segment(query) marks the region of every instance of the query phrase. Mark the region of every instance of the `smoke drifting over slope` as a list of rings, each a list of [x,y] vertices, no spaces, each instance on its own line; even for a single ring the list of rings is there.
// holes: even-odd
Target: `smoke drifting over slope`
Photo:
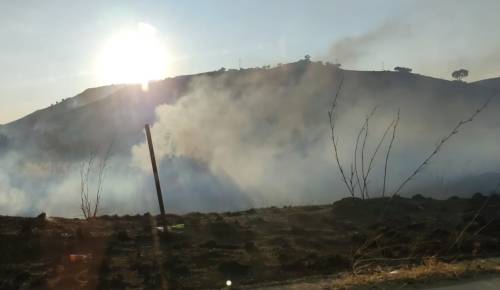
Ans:
[[[345,190],[340,183],[333,158],[326,112],[338,84],[339,72],[327,70],[317,65],[311,65],[301,74],[284,68],[266,72],[248,73],[244,76],[223,75],[217,78],[201,78],[192,83],[189,93],[176,103],[160,106],[156,111],[158,121],[153,128],[159,159],[175,156],[193,158],[209,165],[212,172],[228,176],[259,205],[296,203],[327,202],[341,197]],[[434,144],[458,122],[469,117],[476,108],[482,104],[487,96],[479,96],[474,100],[464,96],[459,92],[467,86],[463,84],[452,84],[457,95],[440,95],[440,87],[433,88],[425,95],[418,93],[424,88],[413,82],[404,85],[415,86],[415,94],[404,96],[392,88],[375,92],[370,86],[379,87],[379,83],[370,85],[370,78],[356,79],[357,73],[346,72],[347,82],[340,110],[342,159],[347,162],[351,160],[355,135],[367,113],[376,105],[382,105],[371,126],[371,140],[367,151],[372,152],[382,131],[390,122],[399,107],[403,112],[402,122],[396,145],[391,184],[395,186],[403,178],[433,149]],[[443,177],[447,180],[463,175],[497,169],[495,162],[486,162],[496,150],[491,144],[500,137],[484,130],[485,120],[498,124],[491,111],[472,128],[465,126],[463,136],[457,136],[451,152],[443,152],[423,177],[425,183],[413,185],[414,189]],[[146,144],[133,147],[134,163],[141,167],[148,169],[148,160]],[[381,180],[371,180],[372,189],[379,190]],[[401,76],[388,73],[386,81]],[[467,152],[468,156],[453,158],[459,152]],[[430,187],[427,191],[435,193],[437,188]],[[408,81],[407,76],[403,75],[400,82]],[[375,170],[374,175],[380,177],[382,172]],[[283,80],[295,80],[286,84]]]
[[[393,118],[396,111],[401,108],[401,123],[390,166],[390,186],[395,186],[433,148],[435,143],[460,120],[466,118],[487,98],[491,97],[496,91],[476,86],[399,73],[341,71],[330,65],[302,61],[270,70],[256,69],[212,73],[180,79],[167,80],[151,85],[149,93],[141,93],[129,88],[116,91],[106,99],[89,104],[80,110],[68,112],[70,119],[60,111],[56,117],[46,118],[32,117],[36,125],[24,127],[19,123],[1,130],[9,138],[7,144],[21,144],[19,136],[44,136],[44,143],[37,137],[23,146],[5,146],[0,156],[0,178],[2,186],[0,196],[0,214],[35,214],[43,210],[53,215],[79,216],[79,165],[89,152],[85,143],[103,150],[111,140],[108,132],[114,132],[113,138],[116,145],[104,185],[103,214],[157,211],[156,197],[152,180],[149,157],[142,129],[144,123],[153,121],[152,133],[168,210],[174,212],[234,210],[258,206],[331,202],[347,195],[340,181],[332,151],[327,112],[342,74],[346,79],[339,105],[338,125],[342,160],[348,162],[352,156],[354,139],[366,114],[376,105],[381,106],[370,126],[370,138],[366,152],[372,152],[381,133]],[[498,112],[499,104],[494,100],[479,118],[453,139],[425,171],[408,187],[407,192],[438,195],[470,194],[469,190],[492,190],[493,184],[473,185],[465,191],[454,185],[456,180],[498,170],[498,150],[495,145],[500,141]],[[375,169],[370,185],[373,192],[379,191],[381,172]],[[65,130],[55,125],[61,120],[65,120]]]
[[[159,158],[171,156],[191,158],[207,164],[212,172],[218,175],[228,175],[244,192],[254,192],[254,201],[260,204],[271,202],[305,202],[303,192],[308,191],[311,184],[320,184],[319,192],[309,195],[309,201],[319,200],[317,194],[328,196],[333,189],[330,169],[333,160],[323,158],[329,150],[327,132],[324,124],[326,113],[321,111],[327,107],[330,99],[330,92],[322,87],[311,86],[311,75],[305,74],[306,82],[301,79],[284,86],[276,85],[276,82],[288,81],[286,73],[284,79],[274,79],[282,75],[267,73],[251,73],[245,77],[232,79],[231,74],[223,75],[215,80],[211,78],[199,78],[191,84],[192,90],[175,104],[160,106],[156,111],[159,121],[152,127]],[[149,168],[146,144],[142,144],[133,148],[135,160],[143,168]],[[335,85],[325,76],[323,80],[316,81]]]
[[[333,43],[327,57],[330,61],[337,59],[345,67],[354,69],[369,68],[379,70],[384,64],[386,69],[391,69],[397,66],[407,66],[413,68],[415,72],[442,78],[450,79],[452,71],[463,67],[471,71],[470,79],[477,80],[496,76],[500,68],[500,43],[497,28],[500,24],[497,13],[500,9],[500,2],[493,0],[486,0],[478,2],[444,0],[442,1],[416,1],[410,4],[406,12],[365,33],[339,40]]]

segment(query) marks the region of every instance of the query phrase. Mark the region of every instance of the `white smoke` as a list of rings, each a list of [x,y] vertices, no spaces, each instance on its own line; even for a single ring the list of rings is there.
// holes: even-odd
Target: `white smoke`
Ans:
[[[26,193],[22,190],[11,185],[8,176],[4,173],[0,171],[0,213],[3,215],[13,215],[18,214],[25,211],[27,206],[29,205],[28,200]]]
[[[443,1],[416,1],[405,11],[368,31],[341,39],[333,43],[328,54],[327,58],[332,61],[336,59],[345,67],[364,70],[379,70],[383,68],[390,70],[397,66],[407,66],[413,68],[414,72],[441,78],[450,79],[452,71],[463,67],[470,71],[470,80],[478,80],[498,76],[500,69],[499,63],[500,57],[500,42],[497,36],[500,23],[497,12],[500,8],[500,2],[493,0],[484,0],[479,2],[465,1],[441,0]]]
[[[250,193],[254,201],[261,204],[265,202],[292,203],[303,201],[305,197],[303,193],[316,183],[324,186],[326,180],[331,180],[333,160],[329,157],[330,153],[326,123],[326,107],[331,99],[328,93],[316,99],[309,98],[311,88],[308,82],[300,82],[290,87],[256,86],[254,82],[260,83],[262,79],[257,74],[238,81],[237,87],[252,89],[234,90],[224,87],[225,79],[220,79],[215,82],[208,78],[200,78],[193,82],[191,92],[173,104],[162,105],[156,109],[158,120],[152,128],[156,152],[158,159],[175,156],[195,159],[206,163],[214,174],[229,176],[244,192]],[[149,157],[145,143],[132,148],[134,161],[136,165],[149,170]],[[307,196],[313,200],[320,197]],[[327,192],[322,192],[324,198]]]
[[[300,73],[275,70],[252,73],[237,77],[225,74],[216,78],[199,77],[191,81],[191,90],[175,103],[162,105],[156,111],[158,121],[151,127],[158,160],[181,157],[201,161],[217,176],[227,176],[258,205],[312,203],[325,203],[346,196],[346,190],[341,183],[332,150],[327,114],[328,109],[339,80],[338,75],[325,74],[315,66]],[[399,107],[402,113],[402,119],[391,161],[390,186],[394,187],[413,170],[434,147],[437,141],[447,133],[459,121],[466,118],[485,100],[481,97],[475,100],[449,95],[440,96],[438,91],[432,91],[427,94],[403,95],[397,90],[369,93],[370,89],[359,90],[357,83],[370,81],[356,79],[354,72],[346,82],[338,114],[341,154],[341,159],[348,164],[352,158],[354,139],[366,114],[376,105],[381,106],[370,126],[370,140],[366,150],[370,155],[384,129],[391,121]],[[490,123],[494,114],[489,110],[487,119],[462,129],[424,171],[415,179],[422,178],[415,185],[427,184],[435,179],[436,171],[444,179],[496,169],[495,165],[486,161],[495,149],[490,145],[499,138],[498,134],[491,134],[478,143],[474,139],[489,133],[485,124]],[[146,144],[142,143],[132,148],[133,165],[150,171],[149,157]],[[369,181],[373,190],[379,190],[382,173],[378,165]],[[280,83],[279,73],[286,76],[286,83]],[[381,84],[373,83],[375,89]]]

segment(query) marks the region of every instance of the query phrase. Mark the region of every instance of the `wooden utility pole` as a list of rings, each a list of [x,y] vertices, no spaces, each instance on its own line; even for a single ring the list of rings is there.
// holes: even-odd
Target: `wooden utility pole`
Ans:
[[[151,135],[150,129],[150,125],[146,123],[145,128],[148,143],[151,160],[152,166],[155,182],[157,193],[159,205],[161,213],[162,222],[165,223],[165,211],[162,194],[160,182],[158,172],[155,156],[154,151]],[[163,225],[166,226],[166,224]]]

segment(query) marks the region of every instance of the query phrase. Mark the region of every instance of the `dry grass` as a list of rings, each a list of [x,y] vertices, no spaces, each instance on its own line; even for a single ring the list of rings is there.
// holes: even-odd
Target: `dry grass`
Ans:
[[[464,279],[476,277],[480,275],[493,274],[500,274],[500,262],[493,260],[482,260],[468,261],[456,263],[446,263],[438,261],[433,258],[428,258],[423,265],[401,269],[389,272],[381,272],[369,274],[357,275],[346,275],[334,281],[331,286],[331,289],[384,289],[391,288],[396,289],[408,286],[414,286],[445,281]]]
[[[280,289],[292,289],[311,290],[315,289],[344,290],[393,289],[421,289],[424,287],[437,286],[459,280],[464,281],[468,279],[483,278],[494,275],[500,275],[500,259],[494,259],[467,261],[455,263],[449,263],[441,262],[433,258],[428,258],[422,265],[394,270],[380,269],[374,272],[358,275],[347,273],[327,278],[323,277],[312,278],[301,280],[291,281],[287,284],[281,284],[275,283],[266,287],[256,287],[259,289],[265,289],[269,290]]]

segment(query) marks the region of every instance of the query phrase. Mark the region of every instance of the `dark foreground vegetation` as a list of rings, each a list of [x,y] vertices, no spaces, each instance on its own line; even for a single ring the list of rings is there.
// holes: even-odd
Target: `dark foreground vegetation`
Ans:
[[[410,199],[402,198],[361,200],[349,198],[336,202],[332,205],[253,209],[241,212],[176,215],[168,215],[169,225],[185,224],[166,233],[156,229],[158,219],[148,214],[133,216],[102,216],[89,221],[77,219],[49,218],[42,215],[37,218],[0,217],[0,289],[167,289],[222,289],[228,279],[233,281],[232,288],[313,276],[350,272],[360,276],[376,271],[423,265],[430,260],[447,262],[500,256],[500,196],[485,197],[477,193],[472,199],[431,200],[418,195]]]

